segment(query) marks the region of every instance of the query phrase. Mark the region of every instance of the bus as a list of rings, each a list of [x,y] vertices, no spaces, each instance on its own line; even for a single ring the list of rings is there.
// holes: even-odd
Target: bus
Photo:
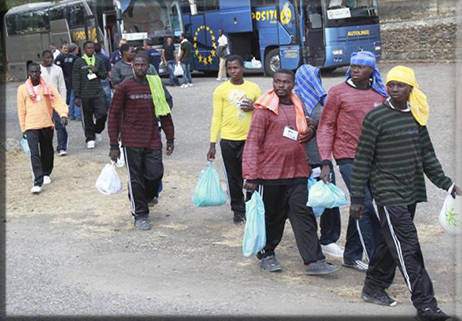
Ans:
[[[314,66],[329,70],[348,65],[352,52],[364,50],[371,51],[380,59],[382,49],[377,4],[377,0],[205,0],[180,0],[185,30],[191,35],[195,54],[191,68],[206,72],[218,69],[217,45],[219,28],[229,39],[231,54],[240,55],[246,61],[253,59],[259,60],[266,75],[272,76],[276,70],[283,68],[295,70],[302,64],[308,63]]]
[[[10,77],[15,80],[27,79],[27,66],[33,62],[41,62],[42,51],[49,48],[49,44],[53,43],[59,48],[62,43],[76,43],[81,47],[85,41],[90,40],[101,43],[103,49],[109,54],[115,49],[120,38],[126,38],[130,44],[137,46],[142,45],[143,39],[149,39],[154,47],[160,47],[166,36],[179,37],[183,31],[182,19],[178,0],[64,0],[57,2],[48,2],[32,3],[11,8],[4,17],[4,24],[5,60]]]

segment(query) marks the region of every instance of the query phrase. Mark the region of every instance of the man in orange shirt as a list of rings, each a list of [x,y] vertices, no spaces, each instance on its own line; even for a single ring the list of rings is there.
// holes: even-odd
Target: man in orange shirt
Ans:
[[[54,153],[53,148],[53,135],[54,131],[53,114],[53,110],[57,112],[63,126],[67,126],[67,121],[68,107],[59,93],[51,84],[46,82],[41,76],[41,70],[40,65],[33,63],[29,65],[29,77],[25,83],[18,88],[17,100],[18,110],[18,116],[22,133],[27,139],[31,154],[30,159],[33,172],[34,185],[31,190],[32,194],[37,194],[41,192],[43,184],[47,184],[51,183],[50,175],[53,168]]]

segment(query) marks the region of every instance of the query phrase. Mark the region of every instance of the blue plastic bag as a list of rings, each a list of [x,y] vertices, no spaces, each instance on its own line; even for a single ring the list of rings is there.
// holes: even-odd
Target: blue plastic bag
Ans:
[[[22,138],[20,142],[21,147],[24,152],[25,152],[28,157],[30,157],[30,150],[27,139],[26,138]]]
[[[347,204],[347,200],[346,196],[340,188],[331,183],[326,184],[321,180],[314,184],[311,188],[309,192],[309,196],[307,205],[313,208],[315,207],[332,208],[342,206]]]
[[[326,208],[318,207],[313,207],[312,209],[316,218],[320,218],[323,213],[324,213],[325,209]],[[311,187],[316,184],[317,180],[313,178],[309,178],[308,181],[308,187],[309,193],[307,194],[310,194]],[[308,203],[307,206],[309,206]]]
[[[250,200],[246,202],[246,219],[245,228],[242,247],[244,256],[248,257],[252,255],[255,255],[265,247],[266,243],[265,211],[264,204],[261,197],[259,193],[255,191],[252,196]]]
[[[195,205],[199,207],[204,207],[219,206],[225,204],[227,199],[227,195],[226,194],[221,187],[218,173],[213,167],[211,161],[206,169],[202,170],[198,180],[192,200]]]

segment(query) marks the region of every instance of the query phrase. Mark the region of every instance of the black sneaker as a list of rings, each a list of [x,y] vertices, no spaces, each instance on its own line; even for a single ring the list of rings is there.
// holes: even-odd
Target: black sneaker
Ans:
[[[360,260],[351,261],[345,260],[344,259],[342,265],[346,267],[355,269],[362,272],[367,272],[368,268],[368,264]]]
[[[136,219],[134,223],[135,227],[141,230],[150,230],[151,228],[151,224],[145,219],[143,219],[139,218],[141,219]]]
[[[260,259],[259,266],[264,269],[270,272],[274,272],[281,271],[282,269],[281,265],[275,257],[276,256],[270,256]]]
[[[149,203],[148,201],[148,206],[151,207],[152,207],[158,204],[158,197],[154,197]]]
[[[234,213],[234,220],[233,218],[234,223],[238,224],[243,223],[245,223],[245,213],[235,212]]]
[[[433,308],[418,309],[417,314],[418,318],[423,321],[442,321],[446,320],[450,318],[450,316],[446,315],[442,310],[437,307],[431,307]]]
[[[332,273],[338,270],[338,266],[335,265],[327,262],[324,260],[320,260],[309,264],[305,272],[306,275],[324,275]]]
[[[393,299],[389,297],[387,293],[383,290],[382,289],[378,290],[371,290],[364,287],[361,294],[361,297],[364,301],[377,304],[383,306],[387,306],[392,307],[397,305],[397,302]]]

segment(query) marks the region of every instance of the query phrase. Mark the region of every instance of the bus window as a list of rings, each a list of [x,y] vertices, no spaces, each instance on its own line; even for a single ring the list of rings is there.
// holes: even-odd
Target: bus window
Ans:
[[[85,10],[83,5],[81,4],[77,4],[73,5],[68,5],[67,12],[67,19],[69,26],[69,28],[73,28],[80,27],[84,26],[85,20],[84,21],[85,13],[84,15]]]
[[[317,29],[322,28],[322,9],[321,5],[319,1],[309,1],[307,4],[306,10],[307,14],[306,14],[310,29]]]
[[[47,10],[38,10],[40,11],[35,11],[32,16],[33,22],[32,21],[35,31],[36,32],[44,32],[49,30],[50,28],[48,12]]]
[[[276,5],[277,1],[275,0],[256,0],[256,4],[257,6],[261,6]]]
[[[65,11],[66,7],[64,6],[60,6],[58,7],[50,8],[49,12],[50,20],[51,21],[59,20],[64,19],[66,18],[66,14]]]
[[[7,32],[9,36],[15,35],[19,33],[19,19],[18,15],[8,15],[6,18],[7,28]]]

